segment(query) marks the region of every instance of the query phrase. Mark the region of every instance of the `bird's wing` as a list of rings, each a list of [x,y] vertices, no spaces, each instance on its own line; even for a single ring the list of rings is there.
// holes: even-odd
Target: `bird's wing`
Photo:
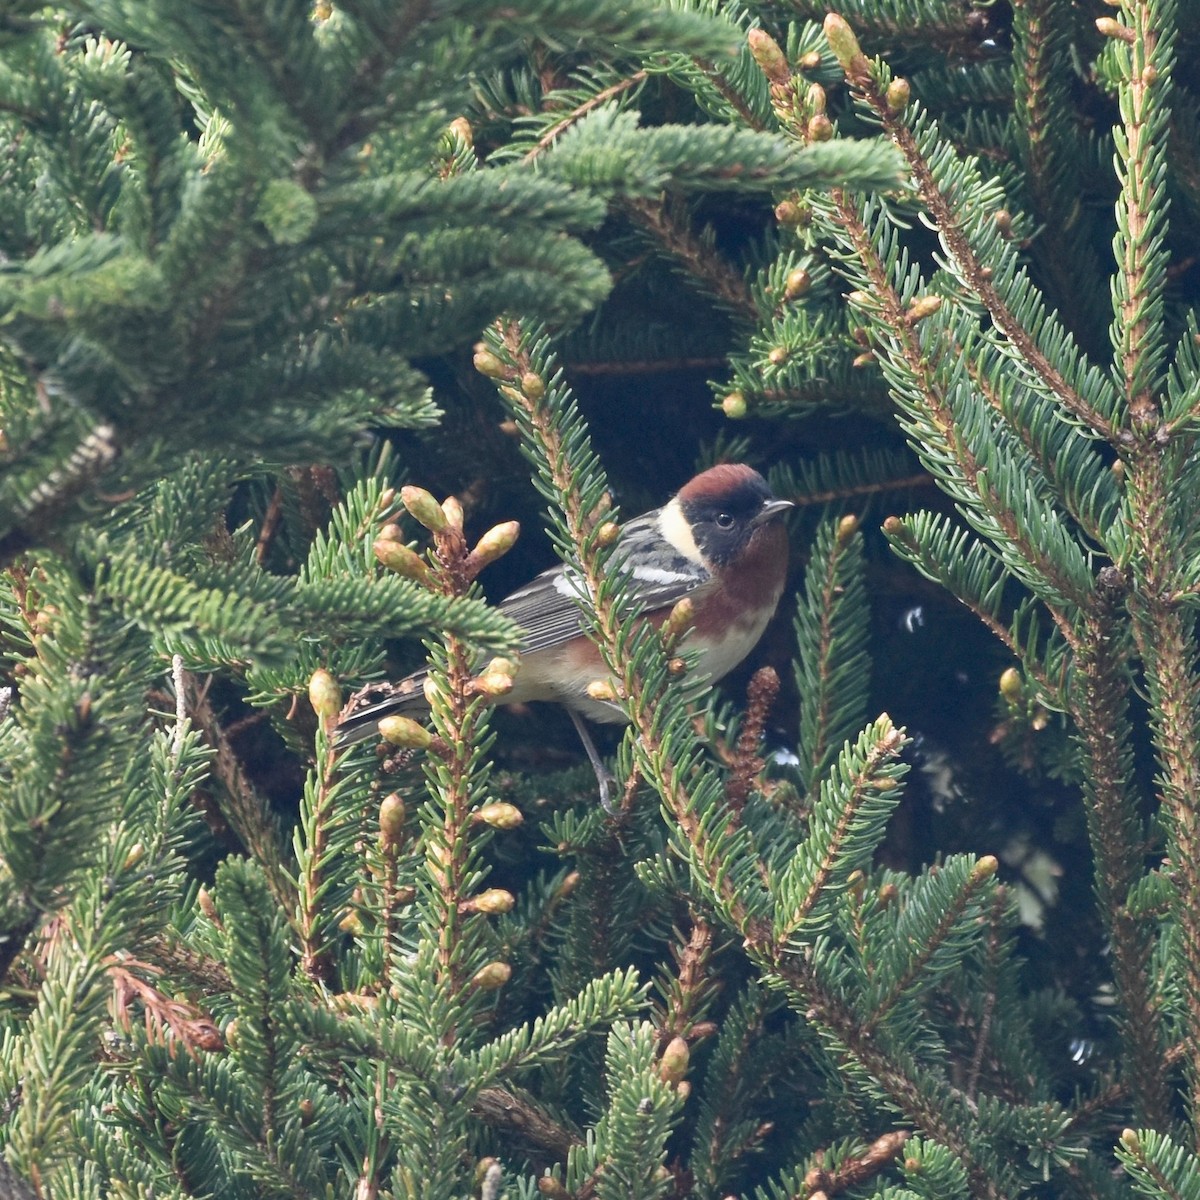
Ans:
[[[646,611],[668,607],[710,582],[713,576],[701,565],[670,549],[657,529],[657,510],[625,524],[608,568],[632,575],[639,609]],[[524,654],[561,644],[582,632],[582,619],[577,597],[584,595],[584,583],[577,573],[562,565],[544,572],[500,602],[499,609],[526,631],[520,651]]]

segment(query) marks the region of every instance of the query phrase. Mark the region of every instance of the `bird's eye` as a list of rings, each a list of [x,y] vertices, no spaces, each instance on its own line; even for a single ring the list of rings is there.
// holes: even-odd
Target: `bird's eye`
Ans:
[[[734,517],[730,514],[726,512],[719,512],[715,518],[715,522],[719,528],[727,530],[733,527],[734,523]]]

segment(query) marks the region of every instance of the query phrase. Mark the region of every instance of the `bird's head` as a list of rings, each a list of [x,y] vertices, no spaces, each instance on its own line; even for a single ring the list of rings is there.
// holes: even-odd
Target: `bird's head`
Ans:
[[[758,472],[743,464],[720,464],[692,478],[663,509],[659,525],[663,535],[681,554],[710,568],[722,569],[736,566],[739,559],[761,539],[761,531],[779,521],[792,502],[775,498],[765,479]]]

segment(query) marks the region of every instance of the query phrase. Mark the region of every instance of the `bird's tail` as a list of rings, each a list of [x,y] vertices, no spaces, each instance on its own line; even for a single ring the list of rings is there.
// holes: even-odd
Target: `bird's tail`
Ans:
[[[395,683],[383,682],[369,684],[351,696],[339,716],[335,737],[335,744],[344,747],[379,736],[377,725],[382,717],[429,709],[424,694],[424,685],[428,672],[421,670]]]

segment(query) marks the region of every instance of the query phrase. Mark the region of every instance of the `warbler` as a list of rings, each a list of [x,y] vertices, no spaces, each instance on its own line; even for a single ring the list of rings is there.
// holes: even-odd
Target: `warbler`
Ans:
[[[793,502],[775,497],[761,474],[745,464],[722,464],[701,472],[684,485],[667,504],[622,525],[609,568],[624,573],[631,581],[630,598],[645,619],[659,625],[682,598],[690,599],[694,618],[682,646],[696,652],[695,672],[714,683],[739,664],[759,640],[778,605],[787,573],[787,537],[782,518]],[[618,704],[596,696],[596,682],[607,676],[598,649],[585,633],[579,603],[580,583],[563,564],[547,570],[501,601],[498,609],[523,629],[519,665],[510,691],[498,697],[496,703],[558,702],[570,713],[600,783],[602,803],[609,808],[611,780],[581,718],[609,724],[626,720]],[[352,697],[339,719],[338,741],[348,744],[374,735],[380,718],[424,706],[424,670],[393,683],[370,685]]]

